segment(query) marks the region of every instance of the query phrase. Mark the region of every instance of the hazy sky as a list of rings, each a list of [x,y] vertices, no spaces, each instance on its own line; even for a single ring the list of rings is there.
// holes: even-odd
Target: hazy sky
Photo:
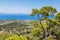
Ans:
[[[59,11],[60,11],[60,0],[0,0],[0,13],[6,13],[10,14],[11,13],[20,13],[29,14],[31,12],[32,8],[40,8],[44,6],[51,6],[55,8]]]

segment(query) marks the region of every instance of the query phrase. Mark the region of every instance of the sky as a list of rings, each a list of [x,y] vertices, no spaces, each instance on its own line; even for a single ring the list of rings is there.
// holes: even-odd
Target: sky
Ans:
[[[51,6],[57,9],[57,11],[60,11],[60,0],[0,0],[0,13],[9,14],[30,14],[32,10],[32,8],[38,8],[38,9],[43,7],[44,6]]]

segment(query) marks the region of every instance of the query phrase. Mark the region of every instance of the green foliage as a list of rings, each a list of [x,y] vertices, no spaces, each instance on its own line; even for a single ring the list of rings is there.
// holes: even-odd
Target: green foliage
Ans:
[[[50,36],[45,39],[46,40],[54,40],[53,36],[50,35]]]
[[[44,6],[46,7],[42,7],[39,11],[39,13],[41,13],[44,17],[52,15],[53,15],[58,11],[56,9],[50,6]]]
[[[33,15],[39,14],[38,11],[38,9],[32,9],[32,14],[31,12],[30,16],[35,16]]]
[[[36,28],[34,28],[31,33],[31,35],[38,37],[38,36],[42,37],[43,34],[42,29]]]
[[[49,16],[52,16],[55,15],[55,14],[58,11],[54,8],[50,6],[46,6],[41,8],[41,9],[34,9],[34,10],[33,9],[31,14],[33,14],[32,16],[37,15],[38,18],[38,22],[32,22],[32,23],[35,29],[33,29],[33,31],[31,32],[33,36],[33,35],[36,36],[39,33],[40,36],[39,37],[42,35],[42,38],[46,38],[47,37],[47,40],[54,40],[52,36],[49,35],[52,34],[53,32],[56,33],[56,29],[57,29],[57,22],[49,19]],[[42,16],[42,18],[39,17]],[[42,23],[41,21],[43,21]],[[43,30],[41,30],[42,28]],[[43,19],[43,20],[40,20]],[[42,34],[41,33],[42,32]],[[45,21],[45,22],[44,21]],[[46,34],[47,33],[47,34]]]
[[[0,40],[4,40],[8,37],[11,36],[8,32],[4,32],[4,33],[0,35]]]
[[[27,40],[27,38],[23,36],[20,36],[8,33],[9,32],[4,32],[4,33],[0,35],[0,40]]]
[[[60,12],[56,14],[55,17],[56,21],[60,22]]]
[[[39,28],[41,26],[39,22],[37,21],[31,21],[30,24],[35,28]]]
[[[25,37],[15,35],[11,35],[13,36],[10,36],[4,40],[27,40],[27,38]]]
[[[22,34],[22,36],[18,36],[18,35],[10,34],[11,33],[5,32],[4,33],[0,35],[0,40],[43,40],[44,38],[45,40],[56,40],[54,39],[54,36],[56,36],[56,38],[57,40],[60,40],[60,31],[58,30],[58,27],[60,27],[60,21],[59,20],[60,20],[60,13],[57,13],[57,15],[54,14],[58,11],[54,8],[50,6],[46,6],[41,8],[41,9],[32,9],[32,13],[30,14],[30,16],[34,16],[37,15],[38,19],[37,21],[32,21],[30,23],[32,25],[32,31],[28,29],[28,30],[24,32],[25,24],[24,24],[24,27],[23,24],[21,26],[23,26],[23,27],[20,27],[20,25],[21,23],[18,23],[19,24],[19,26],[16,26],[17,23],[13,23],[8,27],[7,25],[6,30],[7,28],[12,29],[12,28],[16,28],[16,30],[20,30],[20,31],[23,30],[19,35],[21,35]],[[55,15],[55,19],[53,20],[48,17],[51,16]],[[56,21],[56,20],[58,20]],[[12,26],[12,25],[14,25]],[[22,29],[20,30],[20,29]],[[42,16],[42,17],[41,16]],[[41,17],[41,18],[40,18]],[[5,26],[6,26],[6,25]],[[26,28],[27,29],[27,28]],[[18,32],[19,32],[19,31]],[[28,31],[28,32],[27,32]],[[29,32],[30,31],[30,32]],[[26,34],[26,35],[25,34]]]
[[[10,36],[4,40],[20,40],[20,37],[16,35],[12,35],[14,36]]]

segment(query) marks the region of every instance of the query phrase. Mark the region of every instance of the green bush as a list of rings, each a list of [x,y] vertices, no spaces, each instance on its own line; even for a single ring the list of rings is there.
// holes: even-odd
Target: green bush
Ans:
[[[54,40],[53,36],[50,35],[50,36],[45,39],[46,40]]]
[[[5,32],[0,35],[0,40],[4,40],[8,37],[12,35],[7,32]]]
[[[27,38],[25,37],[20,36],[16,35],[12,35],[14,36],[11,36],[5,39],[6,40],[27,40]]]

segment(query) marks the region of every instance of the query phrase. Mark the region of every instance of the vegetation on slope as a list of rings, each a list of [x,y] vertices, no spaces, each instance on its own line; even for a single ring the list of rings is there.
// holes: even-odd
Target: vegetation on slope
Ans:
[[[60,21],[59,21],[60,20],[60,13],[57,13],[57,10],[54,8],[50,6],[46,6],[41,8],[41,9],[32,9],[32,13],[30,14],[30,16],[34,16],[37,15],[38,19],[37,21],[32,21],[30,22],[30,25],[23,24],[22,26],[21,24],[18,23],[12,23],[12,24],[10,24],[8,26],[6,24],[5,27],[2,28],[7,29],[7,31],[6,32],[8,32],[8,34],[7,33],[5,34],[3,33],[1,34],[0,38],[1,37],[0,40],[55,40],[56,39],[56,40],[60,40],[60,31],[59,30],[60,30]],[[52,19],[49,18],[49,16],[54,16],[54,18]],[[10,33],[8,32],[9,29]],[[14,24],[16,24],[14,25]],[[14,30],[12,31],[12,30]],[[57,14],[56,13],[57,13]],[[56,14],[56,15],[55,15]],[[18,25],[17,24],[18,24]],[[17,25],[17,26],[16,25]],[[15,32],[14,31],[15,31]],[[12,33],[11,33],[12,32]],[[14,32],[14,33],[13,33]],[[6,34],[7,34],[7,35]]]

